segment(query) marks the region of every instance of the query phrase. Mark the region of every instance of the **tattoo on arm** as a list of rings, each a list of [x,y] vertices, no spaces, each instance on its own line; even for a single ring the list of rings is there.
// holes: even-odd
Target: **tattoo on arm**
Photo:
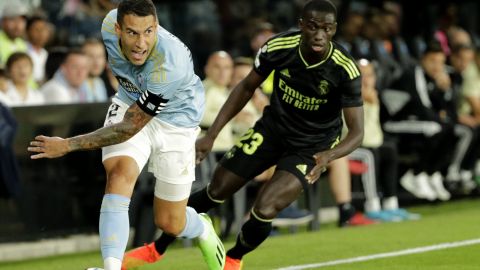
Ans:
[[[87,150],[95,149],[124,142],[134,136],[138,132],[151,120],[152,116],[146,113],[134,102],[125,113],[123,120],[118,123],[98,129],[90,133],[73,137],[68,140],[70,151]]]

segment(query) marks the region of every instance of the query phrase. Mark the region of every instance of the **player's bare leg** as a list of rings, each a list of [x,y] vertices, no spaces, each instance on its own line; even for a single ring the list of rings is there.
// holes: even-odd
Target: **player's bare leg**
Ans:
[[[235,246],[228,251],[226,261],[225,270],[237,270],[241,269],[243,256],[257,248],[268,236],[272,228],[272,221],[280,211],[295,201],[303,189],[301,182],[292,174],[288,172],[279,170],[275,172],[272,179],[266,182],[259,192],[253,207],[250,218],[243,226],[238,236]]]

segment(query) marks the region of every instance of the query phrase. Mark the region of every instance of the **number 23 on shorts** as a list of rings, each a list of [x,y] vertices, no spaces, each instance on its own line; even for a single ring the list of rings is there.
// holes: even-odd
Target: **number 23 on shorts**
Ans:
[[[243,150],[244,153],[248,155],[252,155],[263,142],[263,135],[254,131],[251,127],[239,140],[235,145],[239,148]]]

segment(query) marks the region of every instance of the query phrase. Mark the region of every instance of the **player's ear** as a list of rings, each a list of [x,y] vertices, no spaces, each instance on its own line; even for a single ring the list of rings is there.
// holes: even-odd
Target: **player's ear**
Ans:
[[[119,36],[120,38],[121,32],[121,27],[119,23],[117,21],[115,24],[115,31],[118,37]]]
[[[332,36],[336,34],[337,29],[337,25],[338,25],[336,21],[333,26],[333,32]]]
[[[304,25],[303,19],[301,17],[298,21],[298,25],[299,29],[303,29]]]

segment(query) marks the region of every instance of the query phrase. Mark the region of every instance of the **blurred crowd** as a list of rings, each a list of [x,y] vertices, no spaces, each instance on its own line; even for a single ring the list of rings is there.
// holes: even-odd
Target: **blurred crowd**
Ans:
[[[338,25],[335,41],[344,46],[357,60],[363,77],[362,86],[365,108],[365,139],[362,146],[348,158],[349,166],[344,166],[352,175],[361,174],[366,196],[365,210],[370,218],[388,221],[394,220],[395,216],[386,214],[383,209],[398,209],[397,184],[420,199],[447,201],[454,193],[469,194],[478,188],[480,173],[480,41],[477,14],[480,4],[474,1],[424,1],[420,2],[333,0],[339,9]],[[0,102],[9,107],[64,103],[106,102],[116,91],[118,83],[106,64],[106,56],[100,33],[102,19],[107,12],[118,4],[119,0],[19,0],[0,2]],[[157,7],[160,25],[175,34],[191,48],[197,72],[204,81],[208,106],[201,127],[208,128],[227,97],[231,88],[250,72],[255,54],[264,43],[277,32],[295,29],[304,0],[262,0],[250,1],[193,0],[189,1],[154,1]],[[214,150],[220,156],[259,118],[272,90],[272,80],[267,80],[248,105],[222,132],[215,143]],[[258,177],[260,181],[267,179],[272,171]],[[298,218],[306,215],[297,213]]]

